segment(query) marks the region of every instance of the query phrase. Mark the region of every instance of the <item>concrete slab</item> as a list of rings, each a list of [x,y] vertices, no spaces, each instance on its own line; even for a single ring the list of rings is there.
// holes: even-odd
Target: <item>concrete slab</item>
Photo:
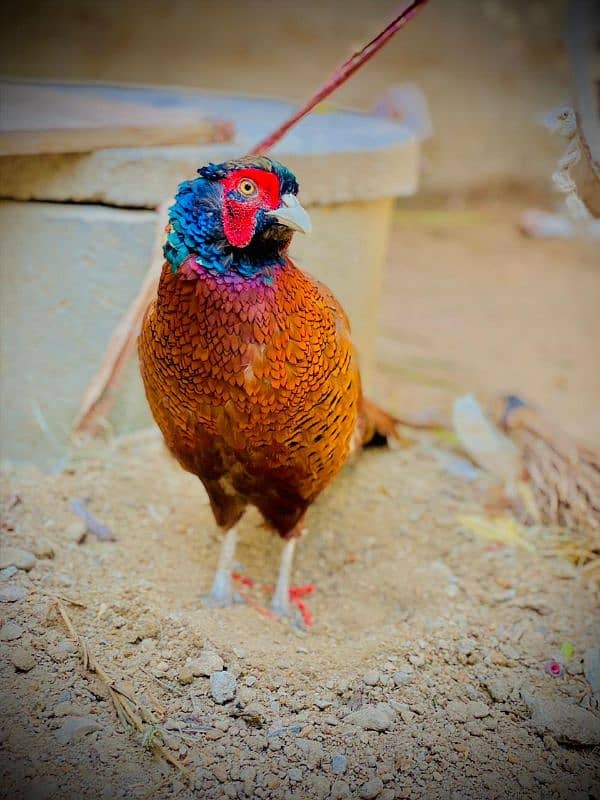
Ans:
[[[137,292],[149,262],[156,214],[145,211],[132,212],[93,206],[0,202],[0,238],[2,242],[0,308],[0,453],[4,459],[34,462],[50,468],[65,456],[72,421],[79,407],[85,387],[97,368],[114,327]]]

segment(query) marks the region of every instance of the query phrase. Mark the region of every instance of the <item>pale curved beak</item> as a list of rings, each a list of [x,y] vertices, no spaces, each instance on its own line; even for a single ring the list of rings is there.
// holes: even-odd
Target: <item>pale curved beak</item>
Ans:
[[[265,212],[269,215],[273,216],[277,221],[293,230],[308,234],[313,229],[309,215],[293,194],[289,193],[281,196],[282,205],[276,209]]]

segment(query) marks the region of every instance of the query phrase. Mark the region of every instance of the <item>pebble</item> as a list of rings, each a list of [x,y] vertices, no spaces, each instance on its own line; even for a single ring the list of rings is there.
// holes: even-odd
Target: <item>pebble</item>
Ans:
[[[379,671],[373,669],[366,672],[363,676],[363,681],[366,685],[371,686],[376,686],[380,683],[381,677]]]
[[[34,546],[33,551],[36,557],[40,559],[53,559],[55,555],[55,551],[53,545],[49,540],[44,538],[40,538],[35,542]]]
[[[236,680],[233,673],[223,670],[213,672],[210,676],[210,690],[214,701],[219,704],[223,704],[231,700],[235,697],[236,689]]]
[[[86,524],[81,519],[73,522],[67,527],[66,532],[67,537],[75,544],[82,544],[86,538],[88,529]]]
[[[420,667],[424,666],[426,662],[426,657],[422,654],[411,654],[407,657],[409,661],[413,666]]]
[[[584,652],[584,674],[586,679],[590,685],[592,692],[596,695],[600,695],[600,648],[590,648]]]
[[[535,731],[541,734],[550,734],[558,743],[582,746],[593,746],[600,745],[600,719],[593,714],[579,706],[571,704],[565,701],[544,701],[531,695],[525,694],[523,698],[531,713],[531,724]]]
[[[3,581],[11,578],[18,572],[17,568],[13,566],[10,566],[0,571],[0,577]]]
[[[288,777],[291,782],[298,782],[302,781],[303,775],[302,770],[297,767],[293,767],[288,770]]]
[[[490,709],[488,705],[480,701],[472,701],[464,702],[460,700],[452,700],[446,707],[446,712],[449,718],[456,722],[463,723],[469,720],[484,718],[490,714]]]
[[[394,712],[387,703],[379,703],[376,705],[366,705],[349,715],[346,720],[366,730],[372,730],[380,732],[387,731],[391,726],[394,714]]]
[[[341,779],[337,779],[333,784],[331,788],[331,800],[346,800],[351,797],[349,784]]]
[[[10,656],[12,664],[18,672],[28,672],[36,666],[36,662],[30,650],[21,646],[19,646],[11,650]]]
[[[11,546],[6,546],[1,548],[0,553],[0,569],[12,566],[22,570],[29,571],[36,565],[36,557],[30,552]]]
[[[64,700],[56,704],[52,711],[54,717],[68,717],[81,718],[86,717],[85,710],[68,700]]]
[[[223,660],[211,646],[204,646],[197,658],[192,658],[187,661],[187,665],[195,676],[209,677],[214,673],[223,671],[224,665]]]
[[[0,588],[0,602],[9,603],[20,601],[26,597],[28,593],[24,587],[14,584],[10,584],[10,585]]]
[[[396,671],[393,675],[393,681],[396,687],[407,685],[411,683],[413,679],[413,673],[405,671]]]
[[[66,717],[60,728],[56,732],[56,737],[61,744],[68,744],[79,740],[90,733],[101,730],[102,727],[93,716],[86,716],[84,717]]]
[[[188,685],[192,683],[194,679],[194,674],[189,665],[184,665],[180,670],[178,674],[178,682],[182,685]]]
[[[379,796],[383,789],[383,783],[380,777],[374,777],[369,780],[360,787],[359,796],[365,800],[371,800]]]
[[[340,775],[345,773],[348,767],[348,761],[347,757],[341,754],[336,754],[332,756],[331,763],[333,772]]]
[[[511,687],[503,678],[490,678],[485,681],[484,685],[493,700],[499,703],[508,701],[511,691]]]
[[[12,622],[6,622],[0,629],[0,641],[13,641],[18,639],[23,635],[24,630],[21,626],[16,623]]]

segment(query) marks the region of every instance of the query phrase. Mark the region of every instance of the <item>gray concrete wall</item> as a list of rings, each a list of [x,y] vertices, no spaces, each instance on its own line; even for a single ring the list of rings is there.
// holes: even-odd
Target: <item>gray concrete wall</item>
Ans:
[[[176,84],[302,100],[319,85],[337,63],[376,32],[398,9],[398,0],[295,0],[236,2],[228,0],[28,0],[2,3],[0,73],[17,76]],[[565,0],[435,0],[335,96],[335,102],[369,109],[380,92],[401,81],[415,81],[423,87],[431,103],[436,135],[425,147],[423,189],[441,192],[503,187],[509,184],[545,189],[561,145],[540,127],[535,116],[568,97],[568,66],[561,41]]]

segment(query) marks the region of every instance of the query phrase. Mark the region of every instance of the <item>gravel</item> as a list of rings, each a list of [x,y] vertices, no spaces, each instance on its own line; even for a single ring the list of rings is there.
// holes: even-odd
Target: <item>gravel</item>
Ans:
[[[7,603],[11,603],[21,601],[27,596],[28,592],[24,587],[14,584],[7,585],[9,586],[0,587],[0,602]]]
[[[29,649],[21,646],[18,646],[11,650],[10,659],[17,672],[28,672],[36,666],[36,661]]]
[[[542,734],[550,733],[557,742],[570,745],[587,746],[593,746],[600,745],[600,719],[588,711],[578,706],[562,701],[548,701],[526,694],[523,698],[531,713],[531,725],[536,732]]]
[[[212,697],[215,702],[221,705],[230,701],[235,697],[236,691],[236,677],[229,671],[222,670],[214,672],[210,675],[210,688]]]
[[[210,677],[213,673],[222,671],[224,668],[224,662],[220,655],[215,650],[211,645],[205,645],[197,658],[189,658],[186,665],[195,677]]]
[[[372,800],[380,795],[383,789],[383,781],[378,777],[373,777],[366,782],[360,787],[359,796],[364,800]]]
[[[348,760],[346,756],[341,754],[334,754],[331,759],[332,771],[336,774],[340,775],[345,773],[348,768]]]
[[[384,703],[380,703],[376,705],[366,705],[350,714],[346,718],[347,721],[365,730],[369,730],[381,732],[391,729],[394,712],[388,704]]]
[[[66,717],[61,725],[56,732],[56,739],[63,745],[78,741],[87,735],[93,732],[102,730],[102,726],[93,716],[86,716],[82,717]]]
[[[0,629],[0,641],[4,641],[7,642],[17,640],[23,635],[24,631],[22,626],[13,622],[6,622]]]
[[[21,570],[29,571],[36,565],[36,557],[31,553],[25,550],[11,546],[2,546],[0,549],[0,569],[6,568],[12,566]]]

